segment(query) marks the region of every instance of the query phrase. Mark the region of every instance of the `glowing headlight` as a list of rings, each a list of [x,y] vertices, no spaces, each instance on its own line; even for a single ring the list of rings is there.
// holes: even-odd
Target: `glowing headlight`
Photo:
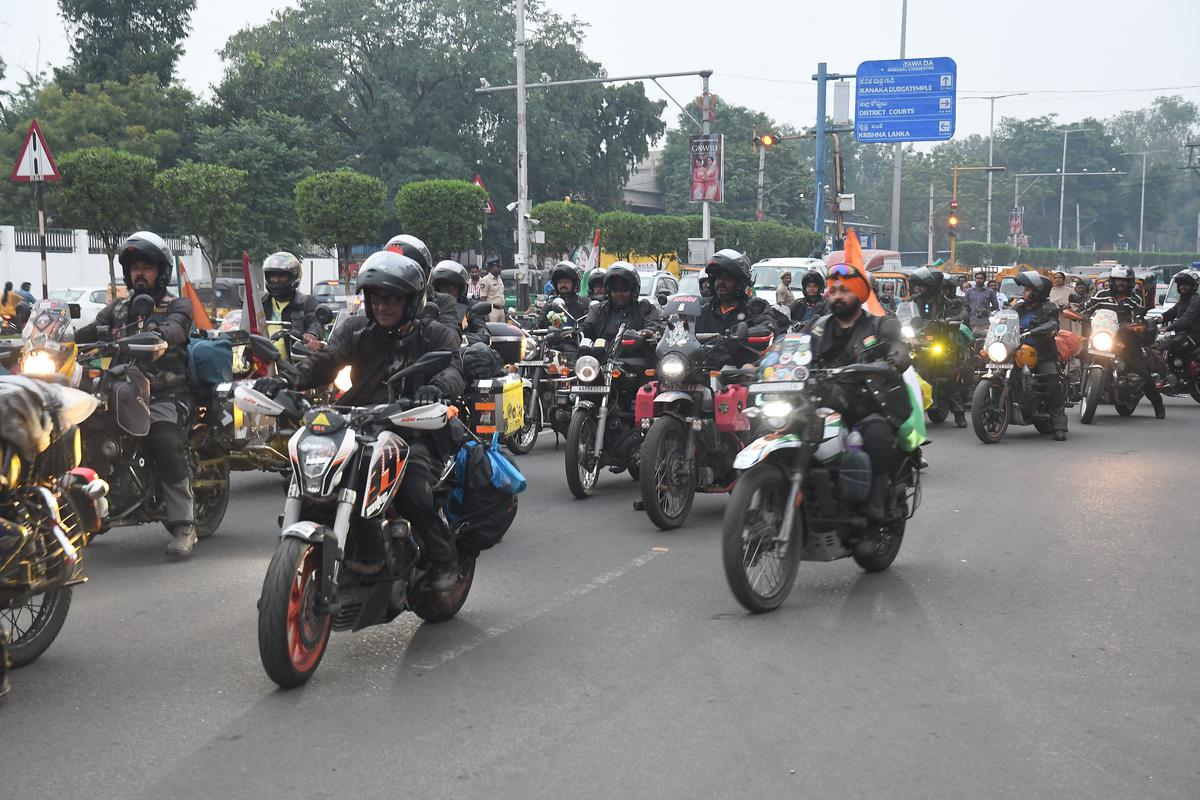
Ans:
[[[600,365],[597,359],[591,356],[582,356],[577,361],[575,365],[575,372],[580,381],[585,383],[589,383],[597,379],[600,373]]]
[[[334,380],[334,385],[340,392],[345,392],[352,388],[353,385],[351,377],[351,368],[348,364],[338,372]]]
[[[943,344],[939,342],[935,342],[930,348],[933,355],[940,355],[944,353],[945,348]]]
[[[987,346],[987,355],[990,360],[994,362],[1003,362],[1007,360],[1009,356],[1008,348],[1004,343],[996,341]]]
[[[768,426],[778,429],[783,427],[787,422],[792,412],[793,408],[789,402],[777,400],[765,403],[761,408],[763,417]]]
[[[1111,333],[1107,331],[1101,331],[1094,333],[1091,339],[1091,343],[1094,348],[1101,351],[1111,351],[1113,346],[1113,337]]]
[[[56,361],[50,353],[40,350],[33,350],[22,360],[21,369],[22,373],[30,375],[41,375],[46,376],[56,374],[58,367]]]
[[[676,353],[668,353],[659,363],[657,371],[664,381],[671,382],[679,382],[686,378],[689,366],[687,360],[682,356]]]
[[[915,331],[913,327],[909,325],[903,325],[901,329],[902,336],[907,339],[915,338]]]
[[[337,450],[337,443],[332,437],[307,437],[298,447],[299,458],[303,474],[310,479],[320,478],[324,473]]]

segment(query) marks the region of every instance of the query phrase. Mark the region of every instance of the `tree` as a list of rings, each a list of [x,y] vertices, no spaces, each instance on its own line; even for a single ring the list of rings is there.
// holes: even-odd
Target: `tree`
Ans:
[[[108,257],[110,284],[115,292],[116,282],[114,262],[118,246],[127,233],[144,225],[153,208],[155,165],[152,159],[107,148],[85,148],[64,154],[56,161],[63,178],[54,189],[60,217],[65,223],[83,228],[100,237]]]
[[[155,180],[155,188],[172,220],[190,235],[210,266],[210,275],[215,277],[217,265],[230,253],[237,234],[238,226],[246,211],[243,201],[247,185],[247,173],[242,170],[212,164],[189,163],[161,172]]]
[[[631,260],[645,245],[650,217],[626,211],[613,211],[600,214],[596,223],[601,230],[601,240],[603,249],[623,260]]]
[[[452,252],[469,248],[479,240],[479,227],[483,224],[488,194],[480,187],[468,181],[450,180],[428,180],[409,183],[400,188],[395,199],[395,207],[398,218],[407,230],[419,236],[426,244],[435,258],[448,257]]]
[[[153,75],[162,87],[171,82],[175,64],[182,51],[182,43],[190,32],[190,17],[196,6],[196,0],[58,0],[60,12],[69,33],[72,61],[70,69],[58,71],[58,80],[79,87],[87,83],[106,81],[126,81],[134,75]]]
[[[583,203],[559,201],[550,201],[535,205],[529,213],[533,218],[539,220],[539,227],[545,234],[545,253],[556,259],[564,257],[585,241],[590,241],[594,233],[597,213],[589,206]]]
[[[342,283],[348,284],[348,269],[351,244],[358,242],[370,241],[376,236],[385,216],[386,188],[380,179],[348,170],[316,173],[302,180],[295,187],[295,205],[302,232],[312,242],[330,249],[336,246],[338,250]]]
[[[659,215],[645,217],[644,237],[638,248],[638,253],[654,260],[658,269],[663,269],[666,262],[671,259],[686,259],[688,237],[700,231],[700,221],[699,217]]]

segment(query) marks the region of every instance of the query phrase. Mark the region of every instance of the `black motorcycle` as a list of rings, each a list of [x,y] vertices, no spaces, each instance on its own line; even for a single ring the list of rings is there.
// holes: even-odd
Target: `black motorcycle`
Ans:
[[[1102,303],[1095,308],[1089,321],[1089,344],[1083,362],[1083,374],[1080,404],[1080,423],[1091,424],[1100,403],[1111,403],[1122,417],[1133,414],[1144,392],[1143,378],[1126,367],[1123,339],[1118,336],[1123,327],[1138,336],[1144,333],[1144,327],[1134,323],[1122,327],[1119,321],[1119,313],[1125,311],[1121,305]]]
[[[911,349],[913,365],[920,376],[932,386],[932,404],[925,412],[932,423],[939,424],[945,421],[951,411],[951,395],[955,393],[964,401],[964,374],[967,368],[964,348],[960,348],[961,325],[955,320],[931,320],[920,317],[915,302],[903,302],[897,305],[896,316],[901,325],[902,334]]]
[[[993,313],[983,350],[986,362],[973,394],[971,409],[972,426],[978,438],[987,445],[999,442],[1010,425],[1032,425],[1043,435],[1054,433],[1048,399],[1053,388],[1049,381],[1059,381],[1059,392],[1065,383],[1065,366],[1060,363],[1058,374],[1051,376],[1038,375],[1034,371],[1039,360],[1034,346],[1021,343],[1020,320],[1016,310],[1005,309]]]

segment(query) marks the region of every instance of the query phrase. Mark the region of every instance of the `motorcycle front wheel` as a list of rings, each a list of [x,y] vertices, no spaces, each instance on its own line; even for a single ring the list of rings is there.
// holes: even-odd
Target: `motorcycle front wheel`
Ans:
[[[696,468],[686,450],[687,432],[682,421],[672,416],[664,416],[656,419],[650,428],[642,445],[641,456],[640,481],[643,504],[650,519],[659,529],[668,530],[680,527],[687,519],[694,500],[696,485]]]
[[[573,412],[566,437],[565,465],[567,484],[572,494],[578,499],[585,499],[591,495],[597,481],[600,469],[599,459],[594,453],[597,423],[596,417],[586,408],[579,408]]]
[[[1104,389],[1104,375],[1097,370],[1089,370],[1084,373],[1083,384],[1083,394],[1080,406],[1080,423],[1090,425],[1094,418],[1097,408],[1101,401]]]
[[[319,546],[293,538],[286,538],[281,540],[268,567],[259,601],[258,636],[260,657],[267,675],[282,688],[295,688],[305,683],[315,671],[325,652],[331,630],[332,617],[328,614],[318,615],[314,613],[321,577],[322,552]]]
[[[973,429],[980,441],[986,444],[993,444],[1000,441],[1007,429],[1010,416],[1009,399],[1002,383],[995,379],[983,379],[977,385],[973,394],[971,412]]]
[[[37,659],[51,645],[62,629],[70,607],[72,598],[72,587],[62,587],[47,592],[29,597],[19,605],[0,610],[0,615],[9,631],[11,666],[17,668],[25,666]]]
[[[540,399],[530,391],[526,393],[525,404],[524,426],[506,439],[506,444],[509,450],[516,455],[527,455],[536,445],[542,424],[542,417]]]
[[[794,530],[786,531],[781,529],[789,492],[789,483],[784,474],[772,464],[762,462],[741,475],[738,479],[725,512],[722,524],[722,551],[724,571],[731,590],[738,602],[751,613],[762,613],[776,609],[791,592],[800,559],[800,541]]]

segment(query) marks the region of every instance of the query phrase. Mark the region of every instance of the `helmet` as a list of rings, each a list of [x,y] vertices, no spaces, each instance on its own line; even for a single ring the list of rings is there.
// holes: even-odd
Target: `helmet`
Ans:
[[[574,293],[579,291],[580,279],[579,271],[575,264],[569,261],[561,261],[551,270],[550,277],[551,283],[557,286],[558,281],[563,278],[568,278],[572,280]]]
[[[710,258],[705,271],[707,276],[711,279],[722,274],[733,276],[741,286],[749,286],[752,282],[751,266],[749,260],[741,253],[732,249],[723,249],[718,251]]]
[[[608,267],[605,276],[605,283],[606,287],[611,286],[613,281],[622,281],[626,282],[631,286],[633,295],[640,295],[640,277],[635,267],[629,263],[624,261],[617,261]]]
[[[372,255],[364,261],[358,272],[357,287],[364,295],[364,308],[367,317],[373,322],[374,318],[371,303],[371,293],[376,290],[388,292],[395,295],[408,295],[410,299],[405,314],[405,321],[415,320],[426,302],[426,283],[423,270],[415,260],[391,250],[385,250]]]
[[[818,286],[820,291],[824,291],[825,287],[825,278],[818,272],[814,270],[809,270],[804,276],[801,281],[801,287],[803,288],[812,283],[816,283]]]
[[[287,252],[277,252],[267,257],[263,263],[263,273],[267,280],[267,293],[273,297],[280,298],[291,297],[299,287],[302,279],[302,264],[295,255]],[[273,285],[268,278],[273,273],[284,273],[290,276],[290,283],[282,285]]]
[[[1134,272],[1132,268],[1122,265],[1118,265],[1111,268],[1109,275],[1110,280],[1115,279],[1126,279],[1131,281],[1134,280]]]
[[[1033,290],[1035,299],[1041,301],[1048,300],[1052,286],[1051,281],[1046,277],[1035,271],[1023,271],[1014,277],[1014,281],[1019,285]]]
[[[456,286],[458,290],[457,295],[460,302],[465,300],[466,287],[469,277],[467,270],[459,262],[452,260],[443,260],[438,263],[430,273],[430,284],[434,291],[441,291],[440,287],[447,284]]]
[[[604,268],[594,268],[587,273],[587,286],[590,294],[592,292],[596,283],[599,283],[601,289],[603,287],[607,270]]]
[[[172,251],[161,237],[149,231],[140,231],[130,235],[121,243],[118,253],[118,260],[123,269],[124,283],[131,292],[133,287],[130,277],[130,268],[135,262],[144,261],[154,265],[158,268],[157,280],[154,289],[157,294],[168,286],[172,279],[175,259]]]
[[[1192,269],[1185,269],[1176,274],[1175,281],[1182,291],[1184,285],[1190,285],[1194,292],[1199,284],[1200,286],[1200,273]]]
[[[909,277],[909,283],[910,287],[925,288],[930,290],[935,293],[940,292],[945,281],[945,276],[941,271],[924,267],[920,267],[912,272]]]
[[[431,253],[423,241],[414,236],[406,234],[401,234],[391,238],[383,249],[404,255],[414,260],[422,270],[427,279],[434,264]]]

